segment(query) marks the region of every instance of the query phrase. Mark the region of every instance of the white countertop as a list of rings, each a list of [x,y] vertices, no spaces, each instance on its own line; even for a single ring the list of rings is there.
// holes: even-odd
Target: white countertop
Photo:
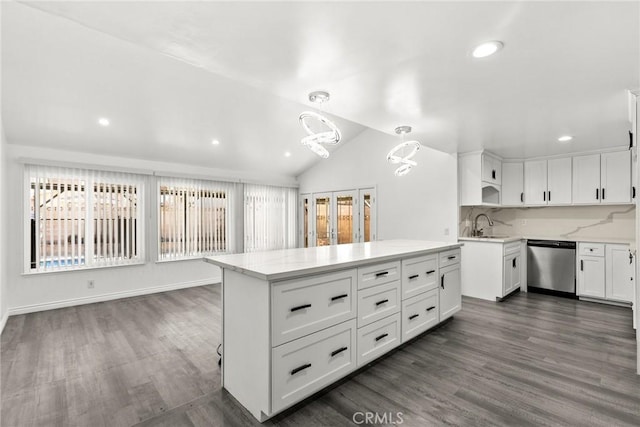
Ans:
[[[596,237],[591,238],[587,237],[580,237],[578,238],[562,236],[501,236],[497,238],[459,237],[458,240],[462,242],[467,241],[495,243],[507,243],[519,240],[553,240],[579,242],[602,243],[628,244],[633,248],[635,248],[635,243],[634,239],[623,239]]]
[[[452,243],[411,240],[389,240],[364,243],[347,244],[307,248],[301,248],[205,257],[204,260],[225,269],[236,271],[260,279],[269,281],[286,279],[311,274],[397,259],[408,256],[418,256],[462,246],[462,243]]]

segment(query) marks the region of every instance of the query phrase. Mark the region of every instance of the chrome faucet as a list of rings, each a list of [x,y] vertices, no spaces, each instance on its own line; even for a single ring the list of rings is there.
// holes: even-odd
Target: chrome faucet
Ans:
[[[489,218],[489,216],[484,213],[479,213],[475,218],[473,224],[472,233],[472,237],[481,236],[482,236],[483,232],[483,230],[482,229],[478,230],[478,219],[483,216],[487,219],[489,227],[494,225],[493,221]]]

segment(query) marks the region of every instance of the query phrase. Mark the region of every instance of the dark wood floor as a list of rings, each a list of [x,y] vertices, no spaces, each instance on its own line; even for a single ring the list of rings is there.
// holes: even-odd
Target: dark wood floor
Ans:
[[[500,304],[465,298],[462,311],[455,318],[322,393],[264,425],[301,426],[352,426],[354,413],[375,412],[388,421],[408,426],[449,425],[480,425],[537,426],[541,425],[600,426],[640,425],[640,377],[635,375],[635,334],[631,326],[631,310],[534,294],[518,294]],[[213,285],[159,294],[38,313],[10,317],[1,338],[1,426],[238,426],[259,424],[222,389],[215,351],[220,338],[220,286]]]

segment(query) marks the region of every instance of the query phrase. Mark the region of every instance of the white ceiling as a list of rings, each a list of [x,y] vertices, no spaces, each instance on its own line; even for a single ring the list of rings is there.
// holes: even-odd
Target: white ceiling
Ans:
[[[298,143],[303,134],[296,117],[308,104],[308,91],[328,89],[333,97],[326,107],[343,131],[346,143],[367,127],[389,133],[389,148],[397,141],[392,129],[405,123],[414,127],[414,136],[424,144],[448,152],[489,149],[504,157],[525,157],[594,149],[627,144],[627,89],[640,87],[640,11],[638,2],[253,2],[36,2],[2,4],[3,123],[10,142],[246,170],[259,170],[296,175],[318,160]],[[496,39],[505,42],[504,50],[492,57],[474,60],[469,53],[477,43]],[[95,126],[95,120],[104,114],[114,123],[108,129]],[[571,144],[558,144],[556,138],[564,133],[576,136]],[[222,142],[217,148],[208,143],[214,136]]]

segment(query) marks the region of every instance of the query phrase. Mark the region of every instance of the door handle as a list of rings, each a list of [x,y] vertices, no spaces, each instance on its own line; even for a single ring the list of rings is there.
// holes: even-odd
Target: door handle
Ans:
[[[306,304],[304,305],[303,305],[291,308],[290,311],[293,312],[304,309],[309,308],[313,305],[309,304]]]
[[[516,258],[513,258],[512,263],[512,268],[516,268]]]
[[[596,192],[596,198],[598,201],[599,197],[599,190],[597,187]]]
[[[548,191],[548,200],[550,203],[551,199],[551,193],[552,192]]]
[[[441,277],[441,288],[444,289],[445,289],[444,282],[445,277],[443,274]]]
[[[602,188],[602,200],[606,199],[605,198],[605,188]]]
[[[583,260],[580,260],[580,270],[583,271],[584,269],[584,264]]]
[[[291,375],[295,375],[295,374],[312,366],[311,364],[306,364],[294,369],[290,372]]]
[[[547,192],[543,191],[543,201],[546,201],[546,193]]]
[[[520,199],[523,204],[524,201],[524,194],[525,193],[521,192],[521,196]]]
[[[343,347],[339,349],[334,351],[331,353],[331,357],[333,357],[347,350],[349,348],[347,347]]]

